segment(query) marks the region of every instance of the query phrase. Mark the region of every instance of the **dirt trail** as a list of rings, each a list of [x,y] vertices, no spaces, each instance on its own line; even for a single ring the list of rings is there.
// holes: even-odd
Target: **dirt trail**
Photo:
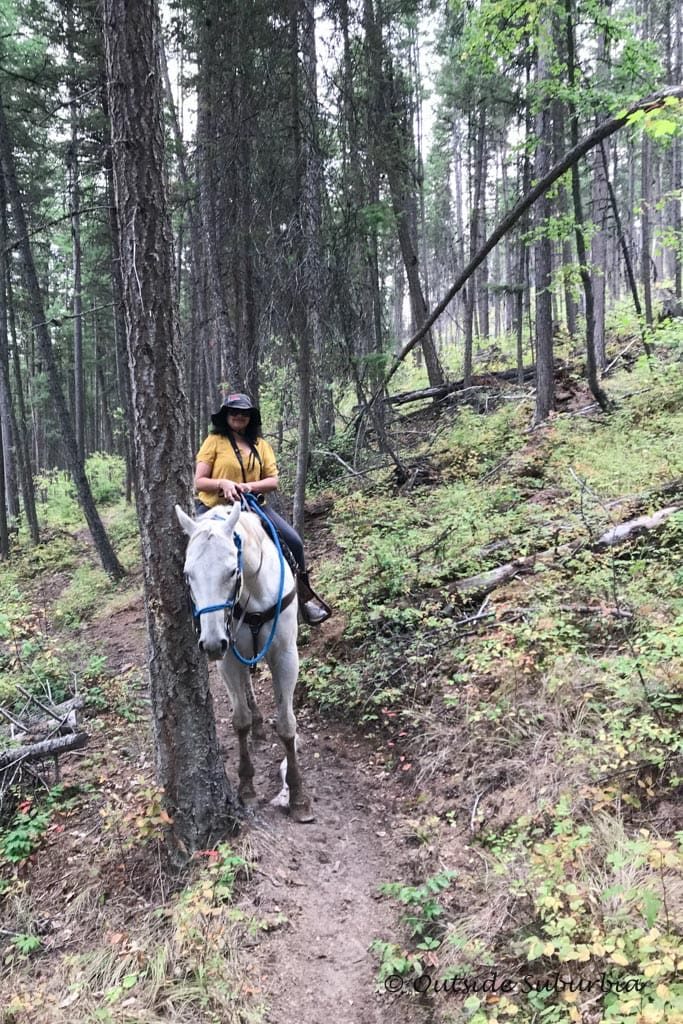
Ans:
[[[423,1018],[412,1002],[377,990],[377,957],[368,949],[375,937],[395,941],[402,933],[394,905],[379,895],[380,883],[406,877],[406,850],[395,834],[408,791],[385,772],[369,742],[352,729],[319,720],[309,708],[297,708],[303,777],[316,815],[315,822],[306,826],[291,821],[284,810],[269,804],[280,788],[279,768],[283,751],[274,729],[269,673],[262,671],[255,689],[266,719],[267,739],[253,748],[256,788],[259,798],[241,834],[247,837],[256,869],[245,891],[241,907],[248,913],[276,923],[268,932],[258,934],[242,957],[245,981],[267,1008],[266,1020],[275,1024],[411,1024]],[[145,662],[145,630],[140,601],[111,616],[99,637],[109,651],[111,667]],[[236,785],[238,756],[227,697],[215,666],[211,674],[218,729],[229,777]]]
[[[264,802],[256,808],[249,837],[258,869],[249,894],[257,913],[273,918],[282,913],[286,919],[282,927],[259,941],[246,963],[249,974],[263,994],[269,1009],[267,1020],[281,1024],[330,1024],[378,1024],[385,1021],[410,1022],[407,1004],[399,1007],[393,997],[376,991],[377,960],[368,950],[374,938],[395,938],[397,927],[392,906],[378,894],[380,883],[399,877],[400,855],[392,838],[391,807],[387,805],[385,780],[378,779],[372,751],[349,731],[322,725],[304,709],[298,715],[300,732],[304,743],[301,760],[306,787],[312,797],[316,820],[312,825],[300,825],[290,820],[282,810],[267,803],[279,790],[277,767],[282,751],[277,739],[255,749],[256,787]],[[236,764],[236,745],[230,739],[228,770]]]

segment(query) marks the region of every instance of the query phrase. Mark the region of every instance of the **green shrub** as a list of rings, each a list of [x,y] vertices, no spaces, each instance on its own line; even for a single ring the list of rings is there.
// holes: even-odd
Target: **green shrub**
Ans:
[[[89,456],[86,461],[86,472],[95,502],[104,505],[113,503],[119,500],[124,493],[125,477],[125,462],[121,457],[101,452],[97,452]]]
[[[53,607],[55,620],[59,625],[76,625],[93,614],[113,585],[110,579],[102,569],[89,565],[83,565],[76,569],[71,581]]]

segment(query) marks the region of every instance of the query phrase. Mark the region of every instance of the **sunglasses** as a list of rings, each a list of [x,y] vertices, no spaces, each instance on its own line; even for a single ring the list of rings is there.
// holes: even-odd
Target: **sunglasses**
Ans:
[[[238,416],[244,418],[251,418],[251,412],[237,409],[233,409],[227,408],[227,415],[234,417]]]

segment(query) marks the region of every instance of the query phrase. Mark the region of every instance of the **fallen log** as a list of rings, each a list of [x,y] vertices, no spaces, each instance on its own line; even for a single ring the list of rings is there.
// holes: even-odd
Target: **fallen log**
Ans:
[[[49,732],[56,727],[67,728],[71,727],[70,731],[75,731],[77,712],[85,706],[85,697],[77,696],[68,700],[56,705],[45,706],[45,711],[50,715],[34,715],[26,720],[26,729],[32,733]]]
[[[465,380],[461,379],[457,381],[421,389],[404,392],[383,398],[383,403],[391,405],[400,405],[422,400],[444,398],[459,391],[466,390]],[[514,369],[499,371],[488,371],[484,373],[474,374],[471,378],[467,389],[474,387],[488,387],[500,382],[518,382],[518,371]],[[523,375],[523,382],[533,381],[535,373],[535,366],[525,368]]]
[[[6,730],[1,738],[8,740],[23,741],[37,741],[41,738],[47,738],[54,734],[62,735],[77,732],[77,712],[83,707],[85,702],[83,696],[78,696],[57,705],[39,705],[47,714],[35,714],[26,718],[22,718],[0,707],[0,715],[10,723],[11,730],[8,736]]]
[[[593,550],[599,551],[615,546],[642,534],[656,529],[675,513],[681,509],[680,505],[662,509],[649,516],[641,516],[620,525],[612,528],[602,535],[592,546]]]
[[[66,736],[56,737],[22,747],[10,748],[0,753],[0,772],[1,772],[24,761],[33,761],[40,760],[85,747],[88,741],[88,734],[82,732]]]
[[[462,597],[483,596],[513,578],[534,572],[537,564],[559,562],[584,548],[599,553],[646,533],[658,529],[676,512],[680,511],[683,506],[678,505],[665,508],[649,516],[641,516],[611,528],[590,544],[571,542],[528,556],[518,558],[495,568],[451,584],[448,589]]]

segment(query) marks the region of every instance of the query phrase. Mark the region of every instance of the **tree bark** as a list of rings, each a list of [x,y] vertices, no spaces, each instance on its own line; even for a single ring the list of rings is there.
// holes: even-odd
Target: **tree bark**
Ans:
[[[191,453],[189,439],[189,407],[183,380],[170,220],[167,202],[164,157],[163,83],[160,62],[161,29],[156,4],[151,0],[131,4],[124,0],[104,0],[104,29],[116,204],[119,229],[124,307],[134,410],[138,508],[142,548],[145,602],[150,648],[150,680],[153,728],[158,774],[172,822],[173,853],[182,861],[235,828],[236,803],[227,781],[218,744],[207,665],[196,644],[183,586],[184,536],[175,521],[174,504],[188,507],[191,499]]]
[[[7,323],[7,309],[5,279],[6,259],[0,254],[0,425],[2,433],[3,482],[5,499],[8,513],[11,518],[17,518],[19,513],[16,472],[17,455],[16,446],[17,429],[12,402],[9,368],[9,353]],[[4,233],[0,227],[0,253],[4,251],[3,238]]]
[[[31,459],[24,397],[11,302],[7,240],[6,201],[3,176],[0,168],[0,252],[5,254],[0,260],[0,345],[2,349],[0,356],[0,373],[6,364],[5,390],[9,396],[8,411],[16,444],[17,466],[26,519],[32,544],[36,545],[41,541],[33,485]],[[12,375],[14,379],[14,393],[16,401],[16,412],[12,400]],[[12,374],[9,365],[10,354],[12,358]],[[10,334],[12,339],[11,354],[10,349]]]
[[[418,329],[428,314],[420,270],[417,236],[417,198],[413,181],[415,144],[406,109],[406,97],[394,74],[390,56],[385,51],[381,33],[381,24],[376,24],[371,38],[373,46],[380,48],[373,58],[381,65],[383,55],[390,70],[390,77],[382,79],[379,94],[382,112],[380,123],[384,144],[380,152],[384,171],[388,182],[396,224],[399,243],[407,279],[414,331]],[[430,385],[435,386],[445,381],[431,332],[427,330],[422,337],[422,347]]]
[[[7,501],[5,475],[3,433],[2,425],[0,423],[0,559],[4,560],[8,558],[10,549],[8,529],[7,510]]]
[[[584,233],[584,223],[579,168],[578,163],[574,163],[571,169],[572,191],[574,211],[575,234],[580,274],[585,297],[587,377],[591,392],[603,410],[609,408],[609,401],[599,382],[595,346],[595,321],[594,300],[591,275],[589,269]],[[565,0],[567,55],[567,67],[571,96],[575,86],[575,56],[573,0]],[[578,118],[573,98],[569,100],[570,126],[572,146],[577,146],[579,139]]]
[[[79,164],[78,101],[74,79],[74,59],[75,33],[73,4],[70,0],[66,5],[67,39],[67,50],[71,70],[68,83],[70,116],[70,142],[67,154],[67,167],[69,182],[69,210],[71,223],[73,290],[72,302],[73,318],[73,391],[74,397],[73,414],[78,455],[81,460],[85,460],[85,392],[82,305],[82,262]]]
[[[317,64],[313,0],[290,0],[289,21],[290,38],[291,98],[293,129],[293,151],[296,180],[295,187],[295,247],[300,271],[299,280],[295,283],[294,320],[298,354],[299,392],[299,422],[293,510],[293,524],[299,535],[303,537],[305,491],[310,447],[311,363],[313,354],[319,346],[320,312],[319,267],[320,263],[321,170],[317,138],[317,122],[318,118],[316,82]],[[300,65],[299,52],[303,55]]]

